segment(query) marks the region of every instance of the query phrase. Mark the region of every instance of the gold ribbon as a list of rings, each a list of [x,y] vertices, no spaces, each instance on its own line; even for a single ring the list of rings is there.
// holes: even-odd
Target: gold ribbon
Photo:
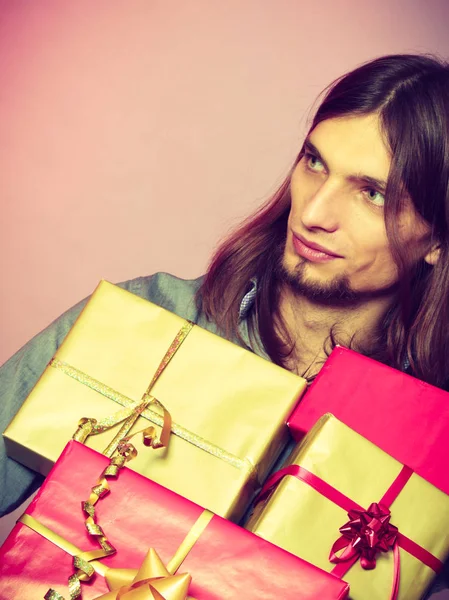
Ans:
[[[113,440],[103,452],[104,455],[111,457],[117,448],[121,441],[128,441],[135,435],[142,433],[144,445],[156,449],[168,446],[172,421],[170,413],[166,409],[158,400],[151,396],[147,396],[138,404],[117,412],[99,421],[93,418],[85,418],[80,419],[77,430],[71,438],[84,444],[87,438],[91,435],[102,433],[108,429],[124,421],[125,421]],[[160,436],[158,437],[154,426],[150,426],[141,431],[133,433],[132,435],[127,435],[137,419],[151,403],[161,408],[163,412],[162,421],[162,428]]]
[[[95,572],[90,562],[113,554],[117,551],[109,541],[100,525],[96,522],[95,513],[95,506],[98,501],[110,492],[108,478],[117,478],[121,469],[125,463],[137,455],[136,449],[126,441],[122,441],[118,447],[118,454],[110,460],[109,464],[103,471],[92,489],[88,500],[81,505],[87,516],[85,523],[86,528],[90,536],[94,538],[100,546],[100,550],[84,552],[74,555],[73,560],[74,573],[69,578],[68,583],[70,600],[78,600],[81,596],[81,582],[89,581]],[[50,588],[45,596],[45,600],[64,600],[62,595]]]
[[[144,445],[156,448],[167,447],[171,429],[171,418],[170,414],[161,403],[150,394],[152,388],[194,326],[189,320],[185,322],[173,340],[155,372],[149,385],[143,395],[138,405],[131,406],[99,421],[89,418],[82,418],[72,439],[84,443],[88,436],[99,434],[122,422],[123,424],[111,443],[107,446],[103,453],[108,457],[112,456],[121,440],[127,436],[140,415],[151,403],[163,409],[163,425],[160,438],[156,438],[156,430],[152,427],[143,430],[144,438]],[[72,367],[68,370],[62,367],[70,366],[54,358],[49,362],[51,366],[73,376],[77,370]],[[85,374],[81,374],[84,381],[77,377],[73,377],[82,383],[86,383]]]
[[[166,569],[170,575],[174,575],[177,571],[213,517],[213,512],[204,509],[189,531],[172,558],[167,565]],[[30,515],[25,513],[17,520],[73,557],[83,555],[89,555],[89,552],[84,553],[76,546],[40,522]],[[136,570],[120,569],[116,572],[114,569],[110,569],[97,559],[89,557],[89,564],[95,573],[104,577],[109,573],[109,578],[128,572],[128,582],[130,575],[132,580],[136,574]],[[47,598],[61,600],[62,596],[53,595]],[[59,593],[53,591],[54,595]]]
[[[156,404],[164,410],[164,422],[161,436],[156,445],[146,443],[154,448],[167,447],[171,429],[171,417],[166,409],[160,402],[150,395],[151,390],[188,335],[193,328],[194,324],[190,321],[186,320],[176,335],[161,361],[149,385],[143,395],[141,401],[142,409],[129,417],[122,426],[111,443],[110,443],[103,453],[107,456],[111,456],[121,439],[128,434],[131,429],[143,410],[152,402]],[[151,401],[146,402],[147,398]]]
[[[171,575],[154,549],[150,548],[142,564],[138,570],[122,569],[109,569],[106,574],[106,581],[111,591],[96,598],[95,600],[186,600],[191,578],[190,574]]]
[[[122,429],[128,431],[140,415],[152,423],[162,427],[161,444],[166,440],[162,439],[167,428],[166,414],[161,415],[152,407],[164,407],[149,392],[155,383],[193,327],[191,322],[187,321],[176,336],[161,362],[151,382],[137,407],[136,401],[117,391],[73,366],[56,358],[51,358],[50,366],[61,372],[82,384],[119,404],[125,408],[112,415],[99,420],[85,418],[80,421],[78,429],[72,438],[84,444],[89,435],[94,435],[102,432],[121,422],[126,421],[104,453],[108,456],[115,450],[114,446],[118,441],[119,435],[126,436]],[[214,444],[174,422],[170,426],[171,433],[200,449],[240,470],[247,472],[249,476],[255,478],[257,474],[255,467],[247,457],[243,459]]]

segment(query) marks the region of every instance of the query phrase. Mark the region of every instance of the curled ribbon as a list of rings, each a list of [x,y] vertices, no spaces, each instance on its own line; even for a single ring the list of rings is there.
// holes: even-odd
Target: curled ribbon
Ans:
[[[105,576],[108,586],[111,591],[96,598],[95,600],[186,600],[191,578],[190,574],[171,575],[155,550],[151,548],[148,552],[142,564],[138,570],[112,568],[107,571]]]
[[[171,416],[168,410],[155,398],[149,394],[145,393],[140,403],[136,406],[123,409],[99,421],[94,418],[88,418],[84,417],[79,421],[77,430],[71,438],[83,444],[90,435],[96,435],[102,433],[118,424],[123,423],[119,431],[109,446],[105,449],[104,454],[109,457],[113,455],[122,440],[127,441],[133,436],[142,433],[144,445],[151,448],[156,449],[168,446],[172,422]],[[149,426],[142,430],[131,435],[127,435],[134,424],[143,411],[150,405],[154,405],[162,409],[163,415],[163,423],[161,433],[159,437],[157,436],[156,429],[153,425]]]
[[[123,423],[113,440],[104,450],[104,454],[109,457],[113,455],[118,445],[128,434],[140,415],[150,404],[161,408],[163,412],[163,425],[160,437],[157,437],[155,428],[151,426],[143,430],[144,444],[155,449],[168,446],[172,422],[170,414],[160,402],[149,393],[194,326],[192,322],[186,320],[167,350],[141,399],[139,404],[121,410],[114,414],[99,421],[91,418],[84,418],[78,423],[78,428],[73,437],[77,441],[84,443],[89,436],[101,433],[120,423]],[[64,370],[64,363],[54,358],[49,362],[52,367]]]
[[[114,595],[101,595],[101,600],[133,600],[180,600],[184,600],[191,579],[190,575],[184,575],[173,577],[214,516],[212,512],[205,509],[200,514],[190,529],[166,567],[161,562],[156,552],[151,548],[139,571],[128,569],[109,569],[97,559],[108,555],[101,550],[95,551],[81,552],[78,548],[26,513],[18,520],[43,537],[73,556],[76,570],[73,588],[71,588],[69,579],[70,600],[78,600],[81,594],[80,581],[87,581],[96,573],[106,577],[110,589],[120,588]],[[45,595],[45,600],[65,600],[63,596],[51,588]],[[128,592],[139,589],[139,594],[146,594],[145,584],[150,585],[149,589],[154,595],[143,595],[126,596]],[[128,456],[135,450],[129,444],[120,449],[123,455]],[[86,568],[86,572],[77,567],[81,564]],[[113,472],[116,467],[108,466],[105,471],[111,468]],[[165,578],[163,582],[155,581],[161,577]],[[173,595],[175,590],[178,596]],[[154,581],[150,581],[150,576]]]
[[[137,582],[142,583],[141,589],[145,579],[154,578],[153,582],[149,582],[152,586],[153,596],[148,597],[148,600],[177,600],[181,600],[168,594],[168,588],[172,592],[175,588],[184,590],[183,593],[187,593],[186,581],[190,581],[190,575],[181,575],[182,579],[171,579],[167,577],[175,574],[214,516],[211,512],[205,509],[200,514],[190,529],[166,567],[162,564],[163,572],[157,571],[160,567],[160,559],[155,559],[156,552],[150,548],[150,556],[145,559],[139,571],[132,569],[111,569],[98,560],[91,559],[90,565],[95,573],[107,579],[107,584],[114,593],[106,597],[106,599],[120,600],[123,596],[125,600],[147,600],[146,596],[137,596],[125,597],[126,592],[139,589]],[[17,520],[73,557],[88,554],[83,552],[69,541],[27,513],[25,513]],[[51,600],[64,600],[63,596],[54,590],[49,590],[44,598]],[[166,580],[163,584],[155,580],[163,576]],[[152,570],[148,576],[147,568],[149,564]],[[164,592],[168,596],[156,596]],[[189,595],[186,600],[195,600]],[[105,595],[101,595],[101,600],[105,599]],[[145,594],[146,589],[139,590]],[[124,590],[127,585],[130,589]],[[184,595],[179,597],[184,600]]]
[[[78,553],[73,558],[74,573],[68,579],[69,594],[70,600],[78,600],[81,596],[81,583],[89,581],[96,573],[90,562],[113,554],[117,551],[107,538],[101,526],[96,522],[95,507],[96,503],[110,492],[109,479],[118,477],[120,470],[126,463],[137,455],[136,449],[127,440],[122,442],[117,446],[118,454],[111,458],[109,465],[103,471],[92,489],[88,500],[82,503],[82,508],[86,515],[85,525],[88,532],[99,544],[100,549]],[[49,589],[43,599],[48,600],[64,600],[63,596],[53,589]]]

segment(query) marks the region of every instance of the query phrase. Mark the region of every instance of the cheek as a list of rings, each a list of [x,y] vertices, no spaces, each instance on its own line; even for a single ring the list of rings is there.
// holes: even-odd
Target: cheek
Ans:
[[[387,238],[384,236],[380,242],[372,247],[372,259],[368,269],[370,276],[375,280],[382,282],[386,285],[393,283],[397,279],[398,273],[398,269],[393,257]]]
[[[375,222],[363,219],[353,222],[352,228],[357,238],[357,242],[354,243],[354,248],[358,254],[358,259],[368,267],[383,269],[390,266],[394,263],[385,229],[383,222]]]
[[[307,177],[303,170],[302,165],[299,165],[295,170],[292,175],[290,186],[291,202],[291,212],[296,213],[300,212],[310,198],[315,194],[319,187],[320,183],[311,177]]]
[[[292,175],[290,183],[290,192],[292,204],[292,207],[297,204],[300,196],[300,191],[302,188],[300,177],[298,172],[298,168],[296,168]]]
[[[372,234],[371,238],[368,231],[366,239],[359,238],[359,244],[353,248],[357,248],[353,263],[352,282],[355,288],[366,289],[390,287],[398,278],[398,270],[390,250],[386,236],[382,235],[376,238]]]
[[[392,254],[388,247],[379,251],[376,256],[375,265],[379,272],[397,274],[397,267]]]

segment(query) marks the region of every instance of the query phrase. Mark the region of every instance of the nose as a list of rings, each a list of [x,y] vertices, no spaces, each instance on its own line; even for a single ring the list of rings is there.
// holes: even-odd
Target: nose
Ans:
[[[329,178],[312,192],[307,198],[304,204],[301,219],[305,228],[311,230],[323,230],[327,232],[332,232],[338,229],[341,215],[341,205],[338,200],[339,194],[336,182],[332,182]]]

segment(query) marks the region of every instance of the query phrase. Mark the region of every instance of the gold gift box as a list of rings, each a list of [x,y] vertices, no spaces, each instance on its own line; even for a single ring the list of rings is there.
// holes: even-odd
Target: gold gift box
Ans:
[[[303,379],[232,343],[195,325],[151,390],[151,394],[170,411],[173,422],[168,448],[156,450],[145,447],[136,435],[132,441],[138,449],[138,456],[128,464],[134,470],[223,517],[237,521],[248,506],[256,489],[264,479],[288,440],[286,420],[306,386]],[[46,476],[83,417],[101,419],[118,411],[125,405],[138,405],[167,350],[186,321],[174,314],[103,280],[97,288],[51,362],[4,434],[8,455]],[[154,423],[161,424],[160,412],[149,407],[136,422],[133,431],[140,430]],[[118,429],[87,438],[87,445],[102,453]],[[87,374],[88,384],[82,379]]]
[[[381,499],[404,466],[331,415],[324,415],[293,452],[287,464],[299,465],[314,474],[364,508]],[[267,499],[258,503],[246,524],[247,529],[301,558],[329,572],[336,566],[329,561],[329,553],[334,543],[340,536],[339,528],[348,522],[348,513],[301,480],[291,475],[286,475]],[[442,562],[447,557],[449,546],[449,497],[414,473],[391,506],[391,524],[397,526],[400,532],[427,550]],[[390,598],[394,568],[393,551],[378,553],[375,570],[364,570],[358,560],[344,576],[350,587],[350,597],[356,600],[383,600]],[[435,572],[400,547],[400,579],[398,600],[419,600],[435,576]]]

